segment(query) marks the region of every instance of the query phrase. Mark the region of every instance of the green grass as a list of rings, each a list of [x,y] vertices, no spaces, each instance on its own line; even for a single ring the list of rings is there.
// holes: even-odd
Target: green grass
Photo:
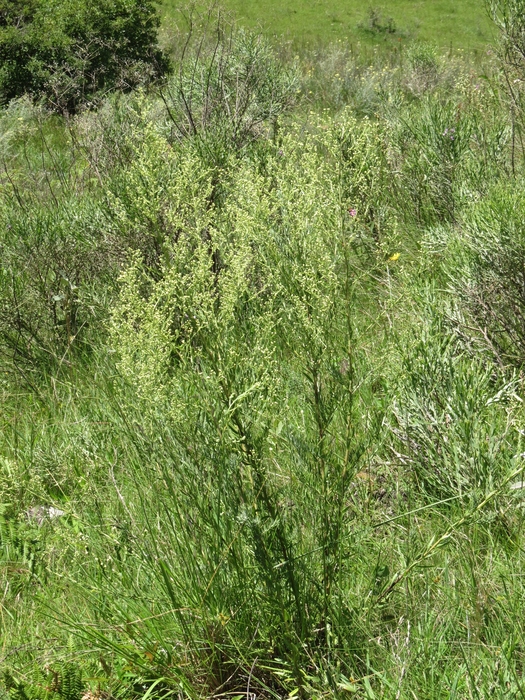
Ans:
[[[268,35],[302,44],[312,44],[342,40],[354,45],[360,42],[366,44],[384,44],[403,43],[409,40],[430,42],[444,49],[450,48],[468,50],[480,50],[494,39],[494,31],[482,0],[386,0],[376,3],[365,3],[354,0],[267,0],[224,0],[223,6],[244,26],[254,29],[261,29]],[[188,6],[178,0],[163,0],[165,27],[171,22],[180,20],[178,10]],[[385,27],[389,17],[394,20],[395,33],[391,34],[387,31],[370,31],[370,8],[377,8],[379,13],[379,25]],[[200,7],[207,7],[202,3],[196,3]]]

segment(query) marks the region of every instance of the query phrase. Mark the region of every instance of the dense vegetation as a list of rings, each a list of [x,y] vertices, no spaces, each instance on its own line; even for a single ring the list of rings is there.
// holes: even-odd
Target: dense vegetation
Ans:
[[[93,105],[97,99],[115,89],[128,90],[142,85],[166,72],[169,66],[168,59],[158,47],[156,35],[160,21],[151,0],[94,0],[88,3],[81,0],[0,0],[0,104],[4,104],[13,98],[28,94],[45,99],[47,104],[57,110],[72,112],[88,104]]]
[[[2,412],[0,442],[0,697],[12,700],[73,700],[195,698],[521,698],[525,692],[523,477],[525,327],[524,38],[525,8],[521,0],[503,0],[492,7],[500,39],[480,70],[461,57],[414,42],[402,50],[362,54],[342,42],[303,50],[293,58],[257,35],[224,23],[214,12],[193,22],[171,47],[172,73],[154,85],[112,92],[72,114],[32,88],[0,112],[0,339]]]

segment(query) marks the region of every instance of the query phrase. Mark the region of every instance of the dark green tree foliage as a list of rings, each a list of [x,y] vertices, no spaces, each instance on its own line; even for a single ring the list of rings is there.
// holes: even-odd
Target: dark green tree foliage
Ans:
[[[73,112],[84,106],[92,105],[100,95],[114,89],[128,90],[157,78],[168,70],[168,60],[157,44],[158,15],[151,0],[45,0],[0,0],[0,104],[27,93],[36,98],[43,98],[48,105],[61,112]]]

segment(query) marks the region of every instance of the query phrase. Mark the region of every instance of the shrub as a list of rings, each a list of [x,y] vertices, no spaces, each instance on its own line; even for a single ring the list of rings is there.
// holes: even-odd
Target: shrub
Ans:
[[[115,89],[127,90],[149,81],[165,73],[168,68],[167,58],[157,45],[156,31],[160,21],[151,0],[116,0],[110,3],[100,0],[88,3],[79,0],[0,0],[0,102],[4,103],[25,93],[44,100],[48,105],[61,112],[72,112],[92,103],[102,93]]]
[[[186,673],[177,658],[183,648],[203,668],[201,686],[210,691],[227,682],[234,686],[252,676],[252,687],[261,687],[261,679],[284,667],[284,686],[301,688],[328,646],[334,642],[345,674],[355,667],[360,634],[353,621],[351,581],[353,516],[348,505],[354,477],[364,457],[369,437],[379,429],[375,407],[365,412],[362,401],[369,384],[354,326],[361,323],[354,301],[364,272],[358,263],[355,246],[380,164],[380,141],[374,124],[360,125],[347,115],[331,127],[320,121],[314,136],[286,135],[278,148],[268,146],[264,173],[250,159],[232,160],[226,197],[210,207],[211,171],[191,140],[174,149],[152,129],[127,170],[126,190],[112,201],[122,229],[160,232],[162,245],[157,265],[145,264],[139,254],[121,278],[122,290],[113,312],[112,341],[120,372],[131,385],[120,394],[124,412],[138,418],[132,470],[135,492],[150,505],[144,511],[132,492],[122,493],[129,510],[134,543],[125,566],[134,566],[135,558],[148,563],[140,584],[161,602],[161,619],[152,634],[168,650],[166,682]],[[144,616],[124,586],[121,598],[137,618]],[[195,639],[207,639],[204,655],[195,646]],[[237,653],[249,646],[250,661]],[[206,656],[217,658],[212,672]],[[258,666],[257,677],[250,672],[251,663]]]
[[[500,184],[493,189],[488,197],[470,209],[463,222],[462,229],[453,241],[449,253],[454,272],[455,286],[470,316],[468,334],[474,343],[480,343],[489,350],[500,365],[524,367],[525,358],[525,238],[523,184],[518,183],[512,186]]]
[[[362,21],[358,24],[358,28],[364,32],[372,35],[395,34],[397,30],[395,22],[392,17],[383,17],[379,9],[370,7],[368,11],[368,16],[366,20]]]
[[[409,93],[417,97],[422,95],[437,85],[439,81],[439,68],[437,51],[433,46],[426,44],[414,44],[407,49],[406,56],[408,64],[410,69],[406,81],[406,87]]]
[[[399,402],[394,411],[398,423],[396,431],[401,443],[400,449],[421,492],[429,499],[460,499],[463,504],[488,493],[504,479],[513,461],[515,446],[508,419],[506,404],[511,391],[503,389],[500,381],[495,380],[493,366],[471,358],[465,352],[461,353],[442,320],[434,319],[423,331],[417,343],[406,352],[403,365],[404,383]]]
[[[519,153],[523,159],[524,147],[525,96],[524,86],[525,72],[525,0],[487,0],[488,9],[500,33],[499,56],[501,63],[503,75],[502,85],[507,97],[509,105],[509,112],[512,128],[512,151],[511,155],[513,171],[516,172],[516,161]]]
[[[13,367],[24,374],[38,367],[67,363],[75,348],[82,346],[90,325],[98,319],[106,293],[102,278],[107,275],[111,260],[98,227],[100,215],[96,208],[77,200],[74,206],[67,204],[47,210],[40,208],[24,212],[9,211],[0,220],[3,230],[0,236],[0,251],[2,255],[0,270],[0,353],[5,367]]]
[[[402,205],[401,214],[408,220],[413,219],[420,225],[431,225],[439,222],[454,221],[460,201],[461,189],[464,185],[465,165],[468,157],[474,122],[469,112],[462,113],[455,101],[450,99],[445,101],[426,100],[423,106],[414,104],[400,111],[393,120],[391,159],[393,166],[400,176],[396,183],[399,188],[397,196]]]
[[[204,33],[188,32],[182,52],[175,60],[176,70],[163,91],[163,99],[172,123],[174,139],[197,137],[209,160],[215,163],[224,161],[230,151],[239,152],[264,132],[269,124],[276,130],[277,120],[293,106],[298,85],[296,66],[284,66],[267,40],[260,35],[237,29],[219,19],[206,18]]]

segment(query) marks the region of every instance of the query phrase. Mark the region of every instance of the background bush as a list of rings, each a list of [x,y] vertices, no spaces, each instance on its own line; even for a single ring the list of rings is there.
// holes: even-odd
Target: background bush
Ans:
[[[3,0],[0,7],[0,101],[4,103],[25,93],[44,100],[51,107],[62,112],[73,112],[82,106],[91,104],[103,94],[115,89],[128,90],[147,83],[165,73],[168,68],[168,58],[157,46],[157,30],[159,21],[153,2],[134,0],[116,0],[110,3],[100,0],[88,4],[79,0]]]

